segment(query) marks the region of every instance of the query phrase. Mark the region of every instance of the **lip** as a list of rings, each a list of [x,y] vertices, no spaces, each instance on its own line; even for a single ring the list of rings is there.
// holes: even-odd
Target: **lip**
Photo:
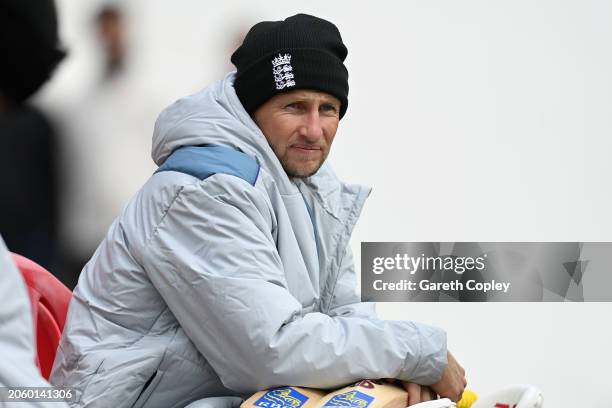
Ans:
[[[321,150],[323,149],[319,146],[307,145],[292,145],[291,148],[306,152],[322,151]]]

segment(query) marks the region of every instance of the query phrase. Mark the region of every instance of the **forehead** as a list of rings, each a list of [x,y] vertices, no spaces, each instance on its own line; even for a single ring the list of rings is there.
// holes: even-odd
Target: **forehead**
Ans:
[[[316,102],[329,103],[333,103],[340,104],[339,99],[332,95],[324,92],[313,90],[302,90],[300,89],[279,94],[272,98],[280,102],[284,102],[290,100],[296,100]]]

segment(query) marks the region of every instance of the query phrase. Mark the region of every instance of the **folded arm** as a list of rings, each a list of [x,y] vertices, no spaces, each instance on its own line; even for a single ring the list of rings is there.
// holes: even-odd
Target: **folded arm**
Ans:
[[[321,388],[334,387],[365,378],[397,378],[425,384],[432,384],[439,379],[446,363],[446,340],[443,330],[407,321],[385,321],[377,319],[369,311],[358,311],[362,306],[343,304],[349,285],[341,275],[336,291],[339,296],[329,314],[304,312],[301,305],[286,288],[285,272],[270,231],[270,216],[263,194],[243,181],[231,176],[217,175],[200,184],[184,187],[143,248],[141,260],[151,280],[189,337],[219,375],[224,385],[237,391],[249,392],[279,385],[297,385]],[[227,193],[221,194],[214,188],[203,188],[207,183],[219,183]]]

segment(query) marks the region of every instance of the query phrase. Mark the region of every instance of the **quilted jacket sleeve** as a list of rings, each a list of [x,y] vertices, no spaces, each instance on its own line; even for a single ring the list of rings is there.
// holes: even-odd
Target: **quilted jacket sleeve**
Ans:
[[[339,277],[335,286],[334,295],[327,314],[333,317],[353,317],[367,319],[378,320],[375,309],[375,303],[369,303],[361,302],[357,287],[357,277],[351,247],[347,246],[340,268]],[[423,371],[439,372],[441,374],[447,363],[447,353],[445,339],[439,328],[412,321],[420,343],[420,363],[407,361],[407,364],[420,364]],[[422,382],[414,380],[418,383]]]
[[[369,315],[336,313],[332,316],[321,313],[304,313],[301,305],[286,288],[285,273],[270,230],[271,216],[263,194],[240,179],[225,175],[215,175],[204,182],[183,188],[142,249],[141,261],[151,280],[187,334],[227,387],[240,392],[250,392],[278,385],[296,385],[321,388],[330,388],[365,378],[397,378],[429,385],[438,380],[446,363],[446,341],[444,332],[438,329],[425,328],[408,321],[382,321]],[[434,347],[445,361],[430,359]]]

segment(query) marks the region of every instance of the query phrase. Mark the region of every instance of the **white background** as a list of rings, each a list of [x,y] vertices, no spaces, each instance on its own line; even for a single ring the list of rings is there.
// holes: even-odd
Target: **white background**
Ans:
[[[360,241],[612,241],[612,196],[611,191],[612,153],[612,3],[604,1],[323,1],[293,2],[249,1],[235,2],[139,0],[125,3],[129,14],[133,70],[161,96],[159,110],[174,99],[193,92],[230,70],[229,57],[241,33],[259,20],[278,20],[301,11],[332,20],[339,28],[350,53],[346,62],[350,75],[349,111],[340,126],[331,159],[338,174],[345,180],[372,185],[374,189],[351,241],[358,259]],[[449,346],[467,370],[470,389],[484,393],[511,382],[533,383],[543,390],[547,407],[582,407],[611,406],[609,368],[612,364],[611,304],[448,304],[391,303],[378,305],[383,318],[419,320],[447,329]],[[79,86],[92,59],[92,37],[87,27],[96,3],[63,0],[59,2],[63,36],[72,55],[43,94],[50,102]],[[153,123],[143,124],[143,132],[151,132]]]

